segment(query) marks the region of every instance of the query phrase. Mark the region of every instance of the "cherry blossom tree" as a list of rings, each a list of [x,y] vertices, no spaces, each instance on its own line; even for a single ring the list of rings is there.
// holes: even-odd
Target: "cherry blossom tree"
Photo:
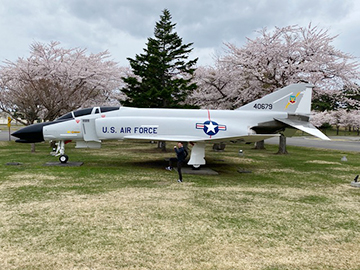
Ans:
[[[293,83],[304,82],[315,84],[314,99],[328,95],[336,95],[337,101],[340,93],[345,86],[352,89],[357,88],[355,81],[359,79],[359,64],[353,56],[336,49],[332,44],[337,36],[330,36],[328,31],[314,27],[310,23],[309,27],[289,26],[280,28],[276,27],[272,32],[265,28],[258,31],[259,36],[254,39],[247,39],[245,46],[239,47],[231,43],[225,43],[225,54],[217,59],[215,69],[206,69],[196,73],[198,80],[202,81],[195,96],[197,103],[203,106],[209,106],[206,101],[212,102],[219,94],[218,88],[211,86],[217,79],[226,77],[227,87],[222,89],[221,98],[226,101],[226,107],[230,108],[239,106]]]
[[[349,131],[353,130],[357,130],[359,135],[360,121],[360,110],[353,110],[337,109],[339,110],[330,111],[318,112],[314,114],[311,118],[311,123],[315,126],[319,128],[326,125],[335,126],[337,131],[337,135],[339,135],[339,131],[341,127],[349,130]]]
[[[233,109],[237,105],[235,101],[237,97],[235,96],[237,91],[232,90],[237,87],[236,76],[231,75],[233,70],[228,69],[227,65],[223,65],[223,62],[219,61],[214,66],[198,67],[196,71],[194,80],[198,86],[198,89],[194,90],[191,96],[187,99],[187,103],[197,106],[201,107],[205,107],[211,109]]]
[[[313,106],[319,110],[333,109],[341,104],[351,104],[356,107],[360,104],[357,100],[348,98],[344,93],[344,89],[355,89],[353,94],[358,95],[358,88],[355,83],[359,78],[359,64],[354,57],[335,48],[332,43],[338,36],[330,36],[327,30],[320,29],[309,24],[308,27],[290,26],[281,28],[277,27],[270,32],[266,27],[258,31],[259,36],[254,39],[248,39],[244,46],[239,47],[231,43],[225,43],[225,54],[217,59],[215,69],[205,69],[197,73],[199,87],[196,93],[194,103],[206,107],[213,106],[215,100],[220,97],[220,101],[226,101],[223,106],[230,109],[238,107],[288,85],[294,83],[304,82],[314,84]],[[219,94],[219,84],[213,85],[218,82],[227,82]],[[279,148],[286,149],[283,145],[286,141],[281,139]],[[333,101],[329,107],[328,100]]]
[[[351,125],[352,129],[357,131],[357,134],[359,137],[360,133],[360,112],[359,110],[355,110],[350,112],[351,114],[350,118],[351,120]]]
[[[118,67],[116,62],[108,60],[110,54],[106,51],[95,54],[91,54],[87,55],[86,49],[75,48],[69,49],[61,48],[59,42],[52,42],[46,45],[36,42],[30,46],[30,56],[27,58],[18,58],[16,62],[6,61],[0,69],[0,108],[25,124],[30,124],[39,119],[47,121],[53,120],[63,113],[83,107],[91,106],[95,104],[100,105],[117,100],[114,96],[114,90],[120,87],[121,82],[122,70]],[[25,122],[21,120],[25,118]]]
[[[316,127],[320,128],[326,124],[330,124],[332,122],[330,113],[327,111],[324,111],[320,112],[312,112],[312,114],[310,118],[310,122]]]

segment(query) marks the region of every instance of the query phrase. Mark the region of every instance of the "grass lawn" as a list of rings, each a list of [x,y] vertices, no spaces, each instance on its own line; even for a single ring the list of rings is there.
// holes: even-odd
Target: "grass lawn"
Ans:
[[[289,155],[276,155],[277,146],[266,145],[266,150],[254,150],[251,145],[228,145],[224,152],[213,152],[209,144],[206,154],[207,166],[219,172],[219,175],[184,175],[184,183],[177,183],[177,173],[164,170],[167,163],[163,160],[174,155],[169,144],[167,153],[160,152],[154,144],[139,142],[106,142],[100,150],[74,149],[74,144],[67,145],[67,153],[72,161],[83,161],[84,165],[80,167],[44,167],[45,162],[58,160],[49,155],[50,149],[46,143],[37,145],[37,153],[30,153],[30,145],[16,144],[12,142],[0,142],[0,269],[265,269],[360,269],[360,189],[351,187],[350,183],[359,172],[360,157],[358,153],[295,147],[288,147]],[[246,154],[242,157],[237,156],[240,148]],[[20,162],[22,165],[5,165],[9,162]],[[239,173],[238,169],[251,171],[251,173]],[[340,162],[345,154],[348,162]]]

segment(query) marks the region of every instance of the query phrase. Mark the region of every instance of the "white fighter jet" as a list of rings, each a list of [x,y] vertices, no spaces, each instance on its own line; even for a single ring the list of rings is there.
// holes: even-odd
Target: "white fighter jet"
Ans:
[[[68,113],[54,121],[30,125],[11,134],[18,138],[17,142],[28,143],[33,143],[45,141],[57,141],[57,149],[54,155],[59,156],[60,162],[65,163],[69,160],[65,152],[65,143],[69,141],[76,141],[76,148],[100,148],[103,140],[134,140],[188,142],[193,145],[188,164],[197,167],[205,164],[205,143],[214,143],[234,141],[257,142],[271,137],[280,136],[279,132],[285,132],[286,136],[293,135],[297,129],[324,140],[330,139],[313,126],[309,121],[311,107],[312,85],[306,84],[293,84],[274,92],[235,110],[178,109],[157,109],[118,107],[97,107],[82,109]]]

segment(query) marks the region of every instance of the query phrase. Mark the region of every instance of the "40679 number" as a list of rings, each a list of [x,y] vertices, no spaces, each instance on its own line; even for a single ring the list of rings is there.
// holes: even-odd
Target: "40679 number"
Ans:
[[[273,105],[272,104],[262,103],[258,103],[254,105],[253,108],[260,110],[271,110],[273,109]]]

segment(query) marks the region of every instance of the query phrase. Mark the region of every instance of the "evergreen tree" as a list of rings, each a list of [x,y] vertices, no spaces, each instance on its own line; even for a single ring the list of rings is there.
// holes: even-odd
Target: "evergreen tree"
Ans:
[[[197,84],[191,82],[195,69],[194,67],[198,59],[188,60],[189,54],[192,50],[191,46],[194,43],[183,44],[182,40],[174,30],[175,26],[171,21],[171,15],[169,10],[165,9],[160,17],[160,21],[156,23],[154,31],[154,38],[148,38],[148,42],[143,54],[136,55],[135,59],[128,58],[131,67],[135,77],[126,77],[122,78],[127,85],[121,91],[129,98],[125,101],[121,103],[126,106],[130,106],[148,108],[170,108],[187,107],[184,103],[185,99],[191,92],[197,88]]]

